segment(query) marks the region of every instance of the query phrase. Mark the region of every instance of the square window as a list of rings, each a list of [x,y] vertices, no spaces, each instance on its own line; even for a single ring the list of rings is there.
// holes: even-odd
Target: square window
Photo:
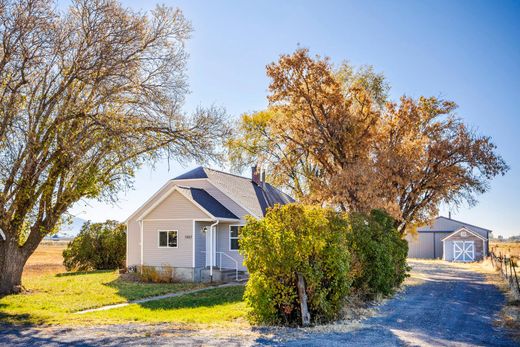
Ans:
[[[162,231],[159,231],[159,247],[170,248],[176,248],[178,244],[178,232],[175,230],[166,230]]]

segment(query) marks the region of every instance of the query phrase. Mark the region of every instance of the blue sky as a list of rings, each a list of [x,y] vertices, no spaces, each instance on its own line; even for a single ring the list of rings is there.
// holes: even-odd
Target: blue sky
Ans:
[[[391,98],[395,99],[404,94],[411,96],[436,96],[454,100],[460,106],[457,112],[467,123],[483,134],[491,136],[511,168],[507,174],[492,181],[490,192],[478,197],[480,203],[472,208],[464,207],[452,213],[453,218],[493,229],[496,235],[519,234],[520,158],[520,119],[517,105],[520,101],[520,2],[494,1],[212,1],[166,1],[160,3],[181,8],[196,30],[186,48],[190,54],[188,74],[191,92],[187,99],[185,110],[189,112],[200,106],[216,105],[225,107],[230,117],[265,108],[268,82],[264,66],[278,58],[280,54],[293,52],[299,45],[310,49],[311,53],[329,56],[336,63],[347,60],[356,65],[369,64],[385,74],[391,86]],[[169,179],[193,167],[197,164],[163,163],[151,168],[143,168],[137,173],[133,190],[120,194],[117,206],[88,200],[78,204],[70,211],[79,217],[96,221],[107,219],[123,220]],[[125,6],[146,11],[154,7],[153,1],[124,1]]]

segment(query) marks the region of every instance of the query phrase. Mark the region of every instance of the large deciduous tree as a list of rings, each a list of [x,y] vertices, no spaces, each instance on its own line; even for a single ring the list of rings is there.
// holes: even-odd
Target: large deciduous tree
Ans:
[[[382,75],[367,67],[357,70],[346,64],[335,70],[328,59],[311,58],[306,49],[298,49],[293,55],[281,55],[280,60],[267,66],[267,74],[271,80],[268,97],[270,104],[267,110],[242,117],[238,125],[239,133],[227,143],[230,161],[238,168],[256,161],[268,167],[269,177],[277,183],[285,185],[298,198],[306,202],[336,206],[347,211],[367,212],[375,208],[386,209],[395,219],[401,232],[418,223],[423,223],[436,215],[441,202],[457,205],[464,201],[475,203],[475,193],[486,192],[490,178],[508,171],[508,167],[496,151],[489,137],[479,135],[465,126],[461,119],[453,115],[457,105],[450,101],[422,97],[416,100],[404,96],[399,102],[389,102],[387,96],[388,86]]]
[[[228,132],[223,113],[217,109],[200,109],[189,117],[180,110],[186,93],[185,66],[187,55],[183,46],[191,33],[191,26],[178,9],[158,7],[149,14],[136,13],[111,0],[74,0],[67,11],[57,12],[55,3],[49,0],[0,1],[0,289],[0,294],[20,291],[23,266],[43,238],[59,225],[62,214],[81,198],[114,198],[115,193],[130,182],[135,169],[146,162],[154,161],[162,157],[204,160],[216,154],[218,143]]]

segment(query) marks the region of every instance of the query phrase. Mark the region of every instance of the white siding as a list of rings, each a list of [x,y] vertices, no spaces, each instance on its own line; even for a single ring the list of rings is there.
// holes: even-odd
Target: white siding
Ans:
[[[145,221],[143,223],[143,256],[144,254],[143,264],[150,266],[161,266],[186,267],[192,267],[193,246],[192,242],[193,224],[192,220],[155,221]],[[158,230],[178,230],[178,244],[177,248],[160,248],[158,242]]]
[[[176,191],[174,191],[156,207],[144,217],[144,220],[161,219],[206,219],[211,218],[192,202],[180,193]]]
[[[127,266],[131,266],[140,265],[140,229],[139,224],[136,220],[128,221],[127,236],[127,253],[126,262]]]

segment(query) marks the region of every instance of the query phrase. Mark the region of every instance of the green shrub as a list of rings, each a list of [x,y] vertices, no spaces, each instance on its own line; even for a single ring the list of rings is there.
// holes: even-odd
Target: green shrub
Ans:
[[[245,293],[245,301],[252,309],[249,317],[253,323],[277,325],[295,325],[301,323],[301,311],[297,288],[297,273],[304,275],[309,311],[313,323],[329,321],[337,317],[350,288],[349,267],[349,253],[347,245],[348,225],[346,220],[332,210],[315,207],[290,204],[270,209],[263,220],[249,219],[240,236],[240,250],[244,257],[250,276]]]
[[[94,223],[86,222],[82,227],[80,232],[76,238],[68,244],[67,248],[63,251],[64,265],[68,271],[76,270],[83,271],[113,269],[121,268],[125,266],[126,243],[125,225],[114,221],[109,220],[104,223]]]
[[[348,235],[349,248],[352,259],[351,264],[352,290],[363,297],[369,299],[382,295],[384,296],[392,294],[395,290],[405,280],[408,269],[406,262],[408,245],[394,226],[394,220],[386,213],[375,209],[370,215],[352,213],[349,217],[351,229]]]

